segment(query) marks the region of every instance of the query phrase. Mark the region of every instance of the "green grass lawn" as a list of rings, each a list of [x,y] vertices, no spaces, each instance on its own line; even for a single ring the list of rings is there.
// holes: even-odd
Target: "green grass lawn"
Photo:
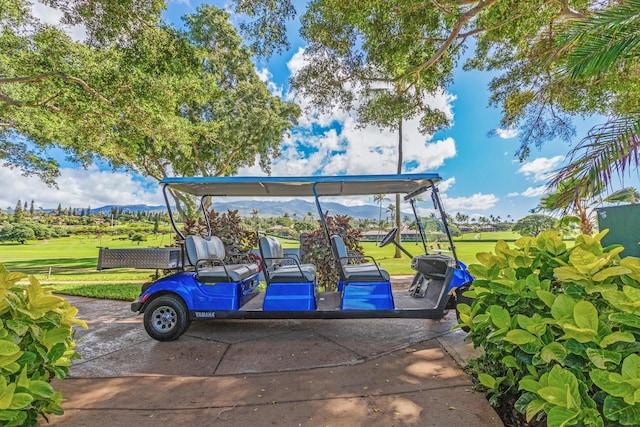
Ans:
[[[148,280],[154,270],[119,269],[96,271],[99,247],[119,248],[138,247],[129,240],[107,236],[99,238],[83,236],[72,236],[61,238],[55,238],[42,241],[30,241],[26,244],[0,244],[0,260],[8,269],[33,275],[41,281],[101,281],[107,283],[131,280]],[[150,235],[148,241],[140,243],[139,247],[161,247],[171,243],[171,234],[154,236]]]
[[[119,269],[96,270],[99,247],[120,248],[149,247],[162,247],[171,243],[171,234],[165,235],[149,236],[148,241],[142,243],[138,246],[127,239],[109,236],[96,237],[92,236],[74,236],[62,238],[55,238],[44,241],[31,241],[26,244],[0,244],[0,262],[10,270],[30,274],[56,291],[64,294],[128,300],[135,300],[139,294],[141,284],[150,280],[156,274],[155,270]],[[362,242],[366,254],[375,258],[391,275],[409,275],[414,273],[410,267],[410,260],[404,253],[401,258],[394,258],[395,248],[392,244],[380,249],[375,242]],[[472,242],[457,242],[456,247],[459,259],[467,264],[476,262],[475,253],[492,251],[496,242],[479,240]],[[404,242],[403,246],[415,256],[423,253],[422,245],[414,242]],[[483,239],[493,240],[501,238],[513,239],[514,233],[483,233]],[[283,247],[298,247],[298,241],[282,239]]]
[[[454,238],[454,240],[480,240],[478,241],[487,240],[501,240],[512,241],[516,240],[521,237],[519,233],[517,233],[510,231],[498,231],[496,232],[491,232],[469,233],[464,233],[460,236]]]

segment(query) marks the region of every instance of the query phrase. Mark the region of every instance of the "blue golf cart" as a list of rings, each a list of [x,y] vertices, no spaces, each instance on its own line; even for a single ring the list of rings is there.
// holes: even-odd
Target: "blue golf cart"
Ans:
[[[178,338],[189,328],[191,321],[203,319],[313,319],[402,318],[438,319],[454,308],[473,279],[457,256],[437,186],[441,179],[437,174],[419,174],[291,177],[186,177],[166,178],[162,182],[166,202],[174,228],[183,242],[181,248],[168,248],[158,251],[170,261],[172,273],[143,286],[139,299],[131,304],[132,311],[144,314],[144,327],[151,337],[160,341],[170,341]],[[296,255],[287,254],[278,238],[266,235],[259,237],[259,256],[225,263],[225,248],[219,236],[185,236],[178,227],[172,213],[169,192],[188,194],[208,201],[228,197],[248,199],[265,198],[313,198],[339,277],[335,291],[327,292],[318,290],[316,265],[302,262]],[[380,246],[395,244],[410,258],[415,275],[409,289],[393,290],[389,273],[373,258],[350,253],[341,236],[330,234],[320,199],[400,193],[415,214],[417,227],[415,245],[423,253],[414,256],[404,247],[396,242],[397,229],[393,229],[380,240]],[[417,201],[430,200],[432,205],[427,212],[428,225],[418,214]],[[202,210],[206,211],[208,203],[201,203]],[[266,286],[257,288],[261,280]]]

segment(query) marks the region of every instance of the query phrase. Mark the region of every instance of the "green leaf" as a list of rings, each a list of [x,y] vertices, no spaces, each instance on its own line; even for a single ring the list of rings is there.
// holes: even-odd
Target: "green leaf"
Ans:
[[[16,379],[16,383],[17,387],[26,388],[30,387],[29,386],[30,381],[28,377],[27,376],[27,366],[24,366],[21,372]]]
[[[544,410],[544,407],[549,404],[542,399],[537,399],[531,402],[530,402],[526,409],[526,414],[525,412],[527,422],[529,422],[539,413]]]
[[[611,363],[617,365],[621,362],[622,358],[621,354],[616,352],[599,349],[594,349],[588,348],[586,351],[589,359],[597,368],[602,369],[607,369],[606,363]]]
[[[9,318],[6,322],[6,326],[14,332],[19,336],[21,336],[25,335],[29,327],[27,323],[16,320],[10,319]]]
[[[640,316],[626,313],[614,313],[609,315],[609,320],[613,322],[619,323],[633,328],[640,329]]]
[[[67,349],[67,346],[65,342],[60,342],[52,347],[52,348],[48,353],[48,359],[49,359],[51,363],[55,363],[59,358],[63,356]]]
[[[8,383],[10,384],[3,386],[5,387],[0,387],[0,410],[8,409],[11,404],[16,386],[16,383]],[[6,380],[4,383],[6,384]]]
[[[15,393],[8,408],[8,409],[13,410],[19,410],[24,409],[28,405],[34,400],[30,394],[24,393]]]
[[[485,373],[482,373],[478,374],[478,379],[481,383],[483,385],[487,388],[490,389],[495,389],[496,383],[496,381],[494,377]]]
[[[547,414],[547,427],[563,427],[569,425],[571,425],[568,423],[578,416],[580,412],[578,409],[569,409],[564,407],[554,406]]]
[[[519,386],[519,390],[523,390],[535,393],[538,393],[538,391],[541,387],[540,383],[534,379],[530,377],[526,377],[521,380],[520,380],[518,384]]]
[[[580,328],[568,323],[562,325],[564,331],[566,335],[562,339],[572,338],[581,343],[585,343],[593,341],[597,335],[597,331],[595,330],[584,328]]]
[[[598,314],[597,310],[594,305],[587,301],[580,301],[575,304],[573,311],[573,314],[576,324],[579,328],[588,329],[592,330],[597,332],[598,326]]]
[[[597,282],[601,282],[611,277],[619,276],[624,274],[628,274],[632,272],[630,269],[620,266],[613,266],[604,269],[593,275],[592,279]]]
[[[576,268],[568,266],[564,266],[562,267],[558,267],[554,269],[554,277],[559,280],[563,282],[567,282],[584,280],[588,277],[586,275],[578,271]]]
[[[602,339],[600,343],[600,347],[605,348],[614,343],[619,342],[635,342],[635,336],[629,332],[624,332],[616,331],[606,336]]]
[[[610,283],[608,284],[602,284],[589,286],[585,288],[585,291],[589,294],[600,293],[610,291],[615,291],[619,288],[616,284]]]
[[[45,331],[42,342],[46,345],[49,346],[62,342],[70,335],[71,331],[67,328],[60,327]]]
[[[507,367],[513,368],[517,368],[518,366],[517,360],[514,356],[508,355],[502,359],[502,364]]]
[[[570,297],[563,294],[558,294],[551,308],[551,313],[554,319],[559,320],[563,320],[569,318],[573,318],[573,313],[576,303],[574,299]]]
[[[54,398],[55,392],[52,386],[48,383],[44,381],[35,380],[31,380],[29,386],[29,391],[35,396],[45,399],[49,399]]]
[[[556,296],[552,293],[548,291],[542,290],[537,290],[536,293],[538,297],[539,298],[544,302],[550,309],[555,301]]]
[[[603,413],[608,420],[616,421],[625,426],[636,426],[640,425],[640,404],[630,405],[626,403],[621,399],[616,397],[608,396],[604,400]]]
[[[564,365],[564,360],[568,353],[565,347],[561,344],[557,342],[552,342],[543,347],[540,353],[541,358],[547,363],[549,363],[554,360],[558,362],[562,365]]]
[[[519,345],[536,342],[537,338],[529,332],[519,329],[515,329],[508,332],[504,339],[505,340],[513,343]]]
[[[610,395],[617,397],[633,396],[635,389],[630,384],[626,383],[620,374],[607,372],[603,370],[596,369],[590,371],[589,376],[595,385]]]
[[[539,388],[537,392],[539,396],[548,402],[565,408],[569,407],[570,404],[567,399],[568,395],[567,390],[568,386],[564,387],[548,386]]]
[[[510,321],[511,319],[508,311],[501,307],[496,305],[492,305],[488,310],[490,314],[493,324],[498,328],[508,328],[510,325]]]
[[[0,340],[0,356],[11,356],[19,352],[20,352],[20,347],[12,342],[7,340]]]
[[[636,354],[632,354],[625,358],[623,363],[621,372],[622,378],[626,380],[629,379],[636,379],[640,378],[640,357]]]

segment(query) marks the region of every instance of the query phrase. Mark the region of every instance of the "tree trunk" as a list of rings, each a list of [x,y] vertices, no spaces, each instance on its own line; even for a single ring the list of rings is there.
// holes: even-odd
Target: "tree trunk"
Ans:
[[[400,194],[396,194],[396,205],[395,226],[398,230],[398,233],[396,235],[396,242],[401,243],[401,199]],[[403,156],[403,145],[402,141],[403,137],[402,130],[402,119],[400,119],[398,129],[399,133],[398,146],[398,156],[397,173],[400,174],[402,173]],[[401,258],[402,254],[401,250],[396,246],[394,258]]]

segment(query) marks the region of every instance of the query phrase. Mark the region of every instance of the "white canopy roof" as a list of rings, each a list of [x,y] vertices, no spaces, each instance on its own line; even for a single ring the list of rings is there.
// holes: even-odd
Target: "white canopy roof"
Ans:
[[[170,188],[181,192],[197,196],[278,197],[346,196],[353,195],[394,194],[410,194],[419,190],[423,191],[441,181],[441,177],[437,174],[421,173],[423,174],[367,175],[322,176],[290,177],[255,176],[215,177],[182,177],[166,178],[160,182]]]

